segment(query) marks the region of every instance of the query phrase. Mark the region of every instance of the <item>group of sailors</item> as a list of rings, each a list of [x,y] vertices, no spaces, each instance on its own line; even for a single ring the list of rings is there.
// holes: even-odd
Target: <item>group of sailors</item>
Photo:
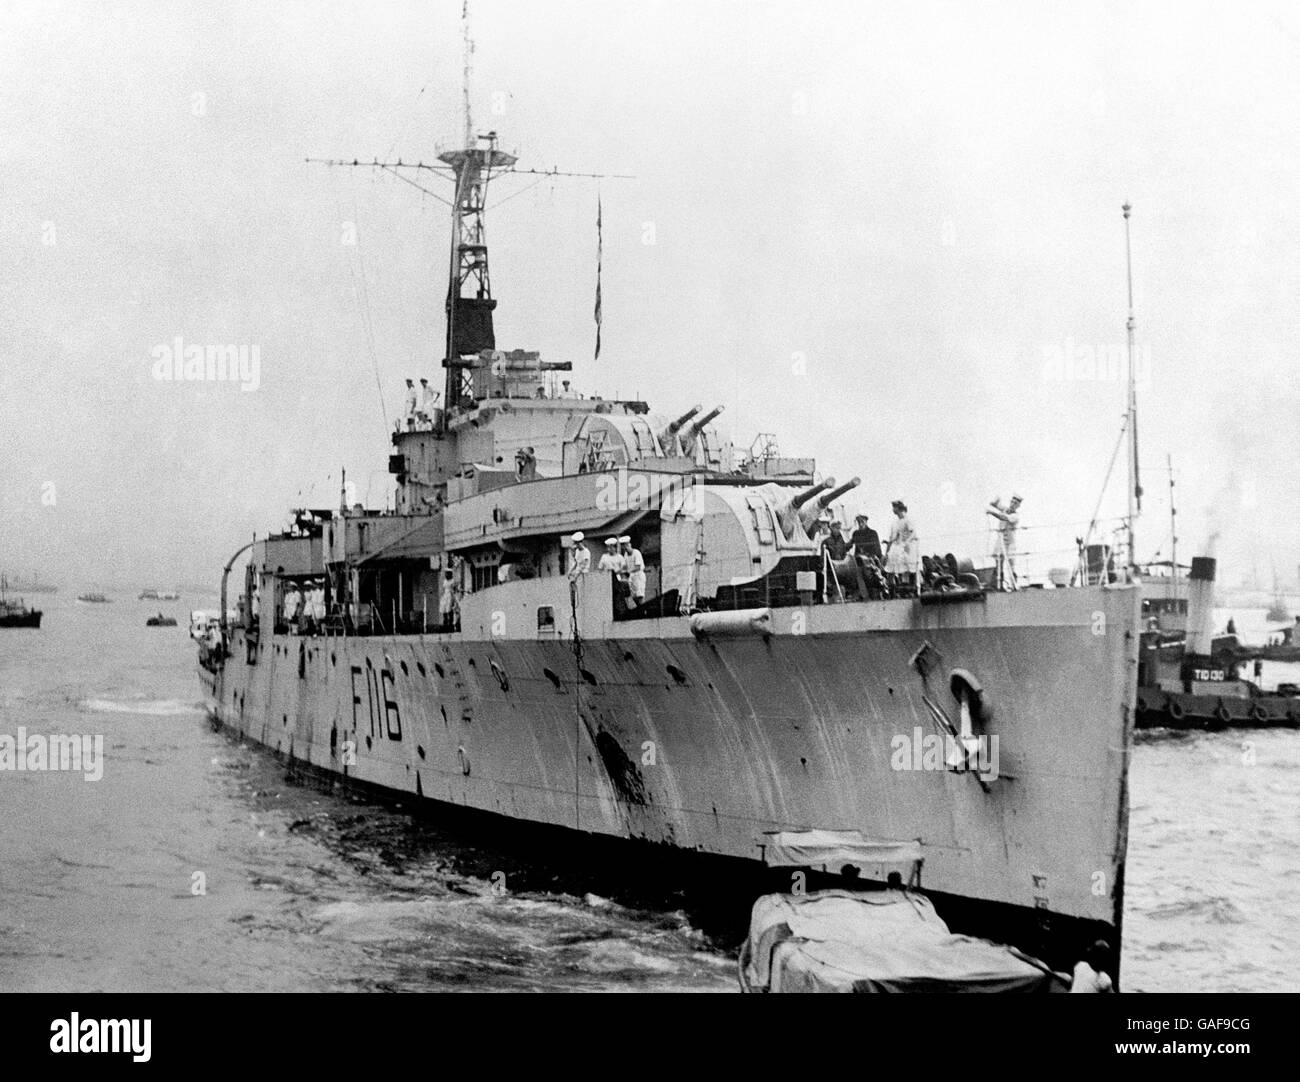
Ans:
[[[908,514],[908,508],[902,500],[893,500],[892,507],[894,518],[889,535],[883,547],[878,533],[870,524],[868,514],[862,513],[855,516],[855,529],[851,536],[845,538],[843,523],[837,520],[819,524],[813,540],[820,540],[821,551],[832,561],[840,562],[852,557],[887,575],[895,585],[910,580],[915,586],[920,570],[920,548],[918,534]]]
[[[614,578],[616,602],[621,602],[625,608],[634,608],[644,603],[646,590],[646,564],[642,553],[633,545],[630,535],[606,538],[604,551],[597,565],[597,571],[612,574]],[[571,537],[573,553],[569,573],[570,579],[574,581],[591,570],[591,555],[582,532],[576,532]]]
[[[437,418],[438,409],[437,405],[440,395],[429,384],[427,378],[419,379],[420,388],[416,389],[413,379],[405,379],[406,388],[404,409],[406,428],[410,430],[434,423]]]
[[[281,610],[283,622],[302,631],[325,617],[325,592],[323,586],[304,589],[297,584],[291,581],[283,597]]]
[[[855,528],[851,536],[845,537],[843,523],[837,520],[819,523],[813,534],[826,558],[838,562],[852,558],[881,573],[894,586],[910,583],[919,589],[922,566],[919,537],[904,500],[894,499],[891,506],[894,518],[883,549],[877,531],[870,526],[868,514],[855,515]],[[1014,590],[1019,588],[1015,563],[1022,497],[1014,494],[1005,506],[997,496],[989,503],[986,513],[996,520],[996,546],[997,580],[1001,589]]]

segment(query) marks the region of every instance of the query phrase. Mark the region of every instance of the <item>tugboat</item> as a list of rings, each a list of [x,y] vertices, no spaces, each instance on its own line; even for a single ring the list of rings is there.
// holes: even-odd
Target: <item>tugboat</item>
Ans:
[[[1282,685],[1272,695],[1241,675],[1242,665],[1262,652],[1241,648],[1235,635],[1217,637],[1212,634],[1212,613],[1216,560],[1206,557],[1194,557],[1187,580],[1187,610],[1185,638],[1175,647],[1161,641],[1158,635],[1150,631],[1143,633],[1139,667],[1137,719],[1138,728],[1217,729],[1229,727],[1292,727],[1300,725],[1300,695],[1294,686]]]
[[[148,618],[145,625],[152,627],[173,627],[177,626],[177,622],[176,618],[159,613],[155,616]]]
[[[93,591],[79,595],[76,600],[85,603],[111,603],[111,600],[107,596],[100,592]]]
[[[959,561],[904,556],[908,570],[882,581],[873,568],[829,557],[813,535],[824,509],[859,482],[837,485],[805,457],[741,453],[714,423],[722,408],[661,411],[645,401],[581,395],[566,377],[574,363],[497,345],[484,225],[488,183],[520,171],[493,131],[474,136],[467,114],[465,142],[430,165],[390,164],[450,178],[452,214],[442,404],[411,404],[392,432],[388,466],[396,481],[393,511],[351,503],[345,484],[337,507],[298,508],[293,527],[237,549],[221,574],[220,626],[199,642],[199,673],[214,724],[262,744],[300,769],[430,809],[453,806],[549,829],[556,844],[618,838],[632,852],[675,850],[694,862],[735,857],[788,879],[792,862],[842,885],[885,885],[890,855],[906,854],[908,883],[925,892],[954,930],[978,929],[1068,968],[1099,938],[1119,954],[1127,828],[1127,780],[1140,629],[1138,588],[1126,580],[1066,590],[991,591]],[[229,573],[249,553],[233,619],[227,604]]]
[[[8,594],[8,584],[5,576],[0,576],[0,627],[39,628],[42,616],[42,611],[28,608],[21,597],[11,600]]]

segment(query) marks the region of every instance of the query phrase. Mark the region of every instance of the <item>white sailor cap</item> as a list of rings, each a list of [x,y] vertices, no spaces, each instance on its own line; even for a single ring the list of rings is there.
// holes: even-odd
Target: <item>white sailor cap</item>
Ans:
[[[572,542],[577,543],[581,542],[585,540],[585,536],[583,532],[579,531],[574,533],[571,538]]]
[[[618,542],[621,544],[630,544],[632,539],[631,539],[630,535],[623,535],[618,538]]]
[[[605,544],[607,546],[615,546],[619,543],[619,539],[616,537],[611,537],[606,539]]]

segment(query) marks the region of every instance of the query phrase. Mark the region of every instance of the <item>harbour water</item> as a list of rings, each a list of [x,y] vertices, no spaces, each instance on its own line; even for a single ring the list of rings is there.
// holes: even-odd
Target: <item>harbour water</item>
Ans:
[[[529,874],[516,878],[519,855],[391,808],[296,784],[272,757],[212,731],[204,718],[186,625],[190,608],[215,608],[215,599],[187,597],[180,602],[139,601],[122,593],[112,605],[81,605],[64,593],[39,599],[46,614],[41,630],[0,634],[0,733],[101,734],[105,760],[102,780],[55,772],[0,773],[0,991],[363,990],[736,990],[733,943],[697,917],[692,898],[669,887],[652,899],[636,898],[595,868],[582,875],[548,875],[545,853],[534,856]],[[1281,991],[1300,984],[1300,935],[1291,916],[1300,908],[1300,872],[1289,858],[1300,843],[1300,731],[1230,732],[1211,734],[1142,734],[1133,753],[1123,980],[1128,991]],[[180,619],[176,628],[146,628],[145,619],[160,608]],[[1265,683],[1295,678],[1276,666],[1265,673]],[[1233,613],[1244,634],[1253,616]]]

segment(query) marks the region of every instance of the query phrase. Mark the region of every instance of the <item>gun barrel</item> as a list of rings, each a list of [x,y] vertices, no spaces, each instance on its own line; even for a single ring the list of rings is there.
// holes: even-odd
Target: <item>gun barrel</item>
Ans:
[[[690,426],[689,431],[692,436],[698,435],[710,422],[723,412],[724,406],[717,406],[706,414],[701,418],[693,422]]]
[[[664,431],[664,436],[669,436],[674,434],[702,409],[702,405],[697,404],[678,418],[671,422]]]
[[[817,501],[819,508],[825,509],[848,492],[860,485],[861,481],[860,477],[853,477],[851,480],[823,494]]]
[[[835,483],[834,478],[826,478],[825,480],[802,492],[797,494],[788,501],[786,508],[791,511],[797,511],[807,502],[828,488],[833,487]]]
[[[801,516],[800,508],[805,504],[827,488],[834,485],[834,478],[828,478],[823,481],[802,492],[798,492],[787,501],[776,508],[776,515],[783,534],[788,541],[794,537],[796,523],[800,522]]]

